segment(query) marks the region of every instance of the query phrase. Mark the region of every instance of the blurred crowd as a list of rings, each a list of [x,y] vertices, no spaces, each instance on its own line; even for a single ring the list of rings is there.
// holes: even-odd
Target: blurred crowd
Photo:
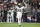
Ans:
[[[7,11],[11,9],[12,6],[14,6],[15,8],[16,4],[21,3],[25,6],[26,9],[23,13],[22,18],[22,22],[40,22],[40,0],[0,0],[0,22],[7,22]],[[14,22],[17,22],[16,15],[16,11],[14,11]]]

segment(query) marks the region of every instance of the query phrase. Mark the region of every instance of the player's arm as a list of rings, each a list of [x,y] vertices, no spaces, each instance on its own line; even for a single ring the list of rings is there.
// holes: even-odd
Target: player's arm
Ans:
[[[17,12],[17,7],[15,6],[14,10],[15,8],[15,12]]]

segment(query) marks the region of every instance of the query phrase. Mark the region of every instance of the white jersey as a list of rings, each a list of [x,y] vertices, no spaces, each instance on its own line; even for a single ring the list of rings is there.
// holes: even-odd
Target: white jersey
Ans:
[[[13,10],[9,10],[8,12],[8,16],[13,16]],[[9,15],[9,11],[11,14],[12,15]]]
[[[13,15],[14,13],[13,13],[13,10],[9,10],[7,15],[7,22],[11,21],[10,22],[14,22],[14,18]],[[9,13],[9,12],[11,12]],[[10,13],[11,13],[11,14]]]
[[[17,9],[17,13],[22,13],[22,12],[24,8],[24,6],[20,7],[20,9],[17,5],[16,7]]]
[[[12,9],[11,14],[13,17],[14,11],[13,13],[14,9],[13,11]]]
[[[20,9],[17,5],[16,9],[17,7],[17,18],[21,18],[22,16],[22,14],[24,6],[20,7]]]
[[[15,10],[13,6],[11,9],[14,13]]]
[[[11,12],[13,15],[15,10],[14,8],[15,7],[10,8],[12,9]]]
[[[7,17],[9,17],[10,16],[11,18],[11,14],[10,15],[9,12],[11,13],[11,11],[10,9],[8,12],[7,10],[8,14],[7,12]]]

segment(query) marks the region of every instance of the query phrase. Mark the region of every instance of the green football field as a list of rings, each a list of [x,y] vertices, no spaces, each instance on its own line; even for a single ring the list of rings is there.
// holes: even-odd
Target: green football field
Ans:
[[[35,27],[40,27],[40,23],[21,23],[21,26],[20,27]],[[18,27],[20,26],[18,26],[18,23],[0,23],[0,27]]]

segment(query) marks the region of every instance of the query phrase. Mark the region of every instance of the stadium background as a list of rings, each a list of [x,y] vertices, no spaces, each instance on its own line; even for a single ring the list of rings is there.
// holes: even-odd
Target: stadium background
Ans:
[[[24,12],[23,13],[22,18],[22,22],[38,22],[39,24],[40,20],[40,0],[12,0],[13,1],[15,1],[11,3],[11,1],[11,0],[0,0],[0,22],[7,22],[7,10],[11,10],[10,9],[13,4],[14,6],[16,2],[20,3],[24,3],[24,5],[28,8],[26,10],[28,11]],[[16,16],[16,12],[14,12],[14,22],[17,22]],[[27,18],[30,17],[32,18]],[[5,1],[6,1],[6,2],[5,3]]]

